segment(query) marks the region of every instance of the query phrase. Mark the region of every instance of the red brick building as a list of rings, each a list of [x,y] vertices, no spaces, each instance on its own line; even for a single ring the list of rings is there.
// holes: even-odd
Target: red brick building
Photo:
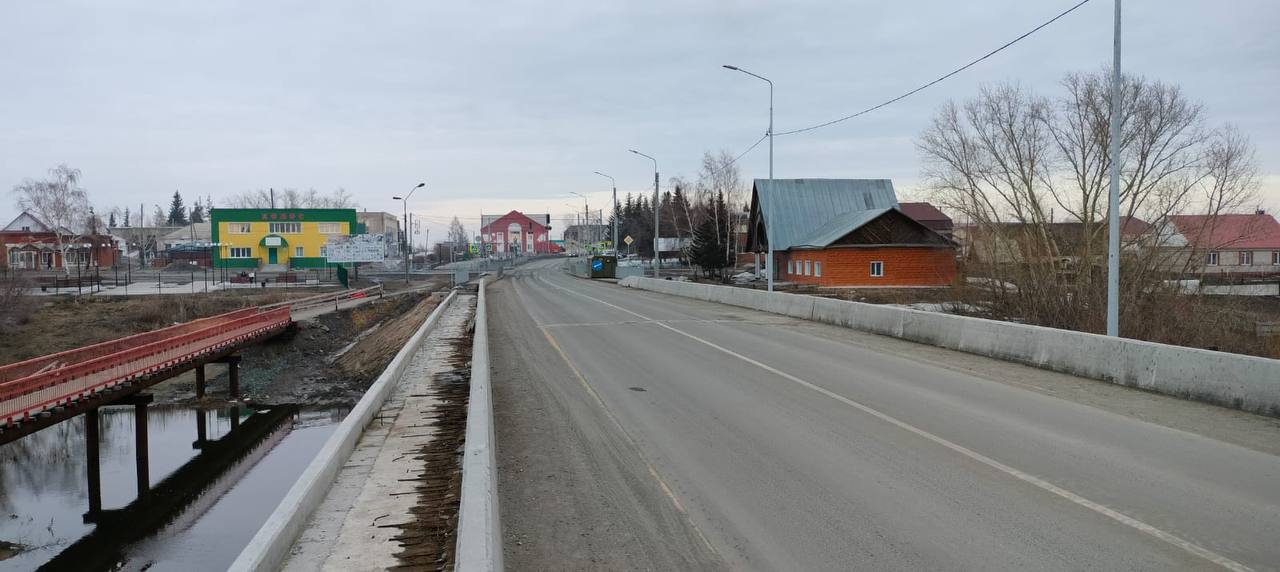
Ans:
[[[753,251],[767,251],[770,229],[775,233],[774,247],[778,280],[824,287],[943,287],[951,285],[956,276],[955,246],[950,240],[900,210],[890,180],[854,180],[798,179],[794,180],[756,180],[754,185],[748,243]],[[773,224],[766,224],[771,213]]]
[[[0,266],[12,270],[48,270],[64,268],[64,262],[70,266],[91,267],[113,266],[117,249],[112,236],[98,234],[79,234],[64,228],[60,230],[63,249],[59,250],[58,237],[51,226],[47,225],[29,212],[23,212],[0,231]]]
[[[508,256],[534,254],[548,254],[558,252],[560,248],[551,242],[549,234],[551,228],[549,224],[550,217],[546,214],[529,215],[513,210],[502,216],[482,215],[481,240],[491,253],[498,256]]]

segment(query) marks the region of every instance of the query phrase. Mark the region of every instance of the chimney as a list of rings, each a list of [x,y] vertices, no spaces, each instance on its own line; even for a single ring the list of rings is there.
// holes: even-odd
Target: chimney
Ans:
[[[1264,215],[1266,214],[1266,210],[1262,208],[1257,208],[1255,214],[1258,215]]]

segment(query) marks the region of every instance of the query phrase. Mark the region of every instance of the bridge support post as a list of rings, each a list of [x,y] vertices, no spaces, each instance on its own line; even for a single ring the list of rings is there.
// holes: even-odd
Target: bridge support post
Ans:
[[[198,409],[196,412],[197,440],[193,445],[193,448],[198,449],[202,449],[207,441],[207,412],[202,409]]]
[[[136,394],[116,402],[120,404],[134,405],[135,421],[135,443],[137,490],[137,498],[142,499],[148,496],[150,487],[149,476],[148,417],[147,407],[153,400],[153,396],[149,394]]]
[[[195,375],[196,381],[195,388],[196,398],[201,399],[205,397],[206,385],[205,364],[201,364],[195,367]]]
[[[240,360],[239,356],[229,356],[227,362],[228,366],[229,386],[229,394],[232,399],[239,399],[240,395],[239,374],[239,364]]]
[[[88,496],[89,508],[85,518],[86,522],[93,521],[102,510],[101,499],[100,450],[99,418],[98,409],[94,408],[86,412],[84,421],[85,433]]]

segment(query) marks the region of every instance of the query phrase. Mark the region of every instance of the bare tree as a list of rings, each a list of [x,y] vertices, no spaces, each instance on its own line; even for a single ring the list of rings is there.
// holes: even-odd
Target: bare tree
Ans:
[[[1064,93],[1056,99],[1043,98],[1017,86],[984,87],[976,97],[962,105],[944,104],[917,142],[933,200],[963,219],[969,268],[984,273],[991,287],[989,301],[994,313],[1055,327],[1097,331],[1103,324],[1105,288],[1101,269],[1105,263],[1109,184],[1110,72],[1066,75],[1062,83]],[[1205,129],[1203,106],[1186,98],[1178,87],[1134,76],[1124,76],[1122,85],[1120,214],[1126,224],[1135,217],[1152,223],[1150,231],[1142,232],[1139,224],[1123,225],[1122,294],[1124,314],[1145,312],[1154,292],[1169,287],[1166,278],[1184,269],[1190,259],[1186,251],[1170,247],[1172,214],[1221,214],[1246,205],[1257,183],[1252,145],[1233,128]]]
[[[87,191],[79,185],[82,171],[70,167],[65,164],[61,164],[49,170],[49,177],[41,180],[28,179],[13,188],[13,192],[18,196],[17,203],[20,208],[31,213],[40,219],[42,223],[50,226],[55,238],[56,247],[62,257],[64,270],[69,276],[68,253],[71,245],[66,240],[69,236],[78,232],[74,229],[84,222],[89,212],[89,205]]]
[[[260,189],[242,192],[228,198],[223,202],[230,208],[272,208],[274,195],[274,208],[354,208],[358,206],[351,195],[343,188],[339,187],[329,194],[323,194],[313,188],[303,191],[293,188],[286,188],[276,191]]]

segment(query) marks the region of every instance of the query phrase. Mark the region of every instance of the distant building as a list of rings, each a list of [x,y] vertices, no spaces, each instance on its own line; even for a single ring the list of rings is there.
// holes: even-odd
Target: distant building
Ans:
[[[953,220],[929,202],[904,202],[899,204],[899,209],[909,217],[945,237],[951,238],[953,231]]]
[[[1280,275],[1280,222],[1263,210],[1250,214],[1182,215],[1168,217],[1175,233],[1161,242],[1165,248],[1184,248],[1190,258],[1180,262],[1190,273],[1199,274],[1253,277],[1268,275]]]
[[[14,270],[46,270],[61,269],[65,266],[74,267],[112,266],[116,261],[117,249],[113,237],[107,234],[89,233],[78,233],[66,228],[54,229],[29,212],[25,211],[0,230],[0,266]],[[63,250],[58,249],[60,237]]]
[[[498,256],[508,256],[534,254],[546,254],[558,252],[550,239],[550,216],[546,214],[536,214],[528,215],[514,210],[502,215],[482,215],[482,225],[479,233],[487,251]]]
[[[211,210],[212,241],[218,245],[214,252],[214,265],[218,267],[283,271],[290,268],[321,268],[327,265],[326,245],[330,236],[360,234],[363,229],[357,222],[355,209],[216,209]]]
[[[390,213],[384,212],[365,212],[357,212],[357,222],[365,227],[365,234],[378,234],[383,235],[387,258],[398,258],[403,256],[402,243],[404,239],[398,217]]]
[[[900,211],[891,180],[816,179],[772,180],[756,179],[753,186],[748,245],[753,252],[765,252],[770,241],[774,243],[776,278],[786,281],[828,287],[937,287],[950,285],[956,277],[955,247],[950,240]]]

